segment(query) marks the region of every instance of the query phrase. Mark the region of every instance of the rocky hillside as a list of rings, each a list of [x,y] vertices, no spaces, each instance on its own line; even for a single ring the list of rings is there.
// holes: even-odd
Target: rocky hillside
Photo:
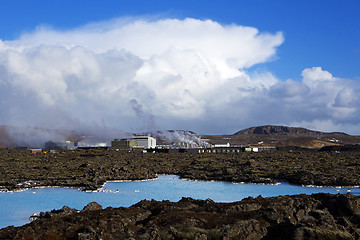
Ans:
[[[275,135],[281,135],[302,136],[315,136],[334,135],[346,135],[348,134],[337,132],[328,133],[317,131],[315,131],[303,128],[291,127],[286,126],[282,126],[264,125],[266,126],[261,126],[253,127],[236,132],[234,135],[250,135],[254,134]]]
[[[356,136],[352,136],[345,133],[337,132],[325,132],[315,131],[303,128],[280,126],[266,125],[264,126],[259,126],[241,130],[231,135],[203,135],[202,138],[209,139],[209,143],[222,143],[227,142],[233,145],[269,146],[280,147],[288,147],[315,148],[319,149],[325,146],[331,146],[351,144],[360,144],[360,138]]]
[[[258,197],[254,199],[250,197],[239,202],[229,203],[216,203],[209,199],[205,200],[196,200],[189,198],[184,198],[177,202],[161,201],[150,201],[144,200],[128,208],[115,208],[109,207],[104,209],[98,204],[93,202],[87,205],[81,212],[67,207],[49,212],[41,213],[39,219],[21,227],[15,227],[11,226],[0,230],[0,239],[144,239],[220,239],[287,239],[291,240],[312,239],[360,239],[360,197],[349,194],[344,195],[316,194],[310,196],[306,195],[284,196],[269,198]]]

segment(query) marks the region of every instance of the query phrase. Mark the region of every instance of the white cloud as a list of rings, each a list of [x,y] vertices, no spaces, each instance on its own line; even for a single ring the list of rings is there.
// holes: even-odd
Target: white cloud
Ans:
[[[18,110],[1,118],[1,122],[10,123],[14,121],[27,123],[27,119],[18,116],[31,112],[36,113],[30,122],[40,125],[51,122],[56,126],[64,120],[56,114],[52,117],[54,110],[64,113],[69,120],[64,122],[78,121],[88,123],[104,121],[113,126],[128,129],[133,127],[137,115],[130,103],[136,101],[146,116],[152,116],[169,121],[176,119],[195,120],[208,117],[207,112],[238,100],[245,94],[238,90],[245,86],[256,89],[269,87],[278,80],[265,78],[260,74],[252,80],[248,75],[246,69],[256,64],[268,61],[275,56],[276,49],[283,41],[282,33],[270,34],[262,34],[256,28],[233,25],[226,26],[210,20],[184,19],[168,19],[152,21],[137,19],[120,19],[114,21],[104,22],[66,31],[58,31],[41,27],[32,33],[25,34],[17,40],[0,42],[0,56],[1,76],[0,80],[7,90],[1,92],[3,97],[2,106],[10,109],[14,98],[21,96],[14,107]]]
[[[343,88],[341,91],[338,92],[334,101],[334,106],[336,107],[340,107],[357,108],[359,105],[360,107],[360,97],[358,93],[360,89],[358,85],[355,89],[354,86],[349,87],[351,86]]]
[[[337,78],[320,67],[307,68],[302,73],[302,81],[289,80],[282,82],[269,72],[253,72],[248,69],[252,66],[269,61],[276,57],[276,49],[284,41],[282,33],[269,34],[260,32],[255,28],[236,25],[222,25],[211,20],[183,19],[168,19],[152,21],[141,19],[119,19],[111,21],[98,23],[67,31],[57,31],[52,29],[40,28],[13,41],[0,41],[0,106],[4,114],[0,115],[0,123],[44,126],[60,128],[72,128],[84,125],[103,125],[119,128],[126,131],[147,130],[156,127],[194,130],[200,133],[230,133],[245,127],[263,124],[284,124],[301,123],[305,125],[314,121],[330,121],[341,127],[341,123],[354,127],[359,120],[359,98],[355,92],[360,86],[357,82]]]
[[[322,68],[320,67],[313,67],[311,68],[307,68],[303,70],[302,74],[303,78],[303,82],[308,85],[315,85],[320,84],[324,82],[334,81],[335,79],[332,74],[327,71],[322,70]]]
[[[224,26],[216,22],[209,20],[202,21],[197,19],[188,18],[183,20],[174,19],[156,20],[158,21],[134,20],[105,22],[100,25],[95,25],[64,32],[60,32],[44,28],[40,28],[34,33],[25,35],[17,41],[14,41],[11,45],[23,48],[27,46],[42,45],[61,45],[70,48],[79,45],[91,49],[96,52],[105,52],[111,49],[125,49],[144,59],[163,54],[171,48],[186,50],[194,50],[199,54],[223,67],[222,71],[228,70],[230,74],[238,75],[234,69],[249,67],[255,64],[267,61],[274,56],[276,49],[283,41],[282,33],[270,34],[261,34],[256,28],[233,25]]]
[[[286,111],[289,114],[297,117],[287,121],[292,125],[307,127],[313,129],[329,131],[351,131],[348,133],[360,134],[358,129],[360,117],[359,113],[360,99],[356,93],[360,87],[360,83],[352,80],[337,78],[330,73],[324,70],[320,67],[306,68],[302,73],[303,78],[301,82],[294,82],[289,80],[284,83],[280,82],[274,86],[271,92],[271,96],[282,100],[281,106],[290,106],[293,108]]]

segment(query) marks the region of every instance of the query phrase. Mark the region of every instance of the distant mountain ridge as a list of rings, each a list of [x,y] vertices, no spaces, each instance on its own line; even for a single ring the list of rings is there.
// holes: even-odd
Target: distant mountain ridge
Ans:
[[[235,135],[257,135],[261,134],[264,135],[279,135],[300,136],[315,136],[334,135],[348,135],[348,134],[340,132],[330,132],[330,133],[311,130],[304,128],[295,127],[281,126],[267,125],[263,125],[265,126],[258,126],[245,129],[239,131],[234,134]]]
[[[339,132],[325,132],[315,131],[303,128],[295,127],[268,125],[247,128],[230,135],[198,135],[192,131],[182,130],[178,130],[156,131],[145,135],[151,134],[152,136],[157,138],[157,143],[161,145],[186,143],[191,146],[211,144],[222,143],[226,142],[234,146],[272,146],[277,147],[296,146],[304,148],[320,148],[327,146],[353,144],[360,144],[360,136],[354,136]],[[67,139],[78,142],[84,140],[84,137],[92,137],[84,134],[69,130],[44,129],[36,127],[19,127],[0,125],[0,149],[9,147],[28,146],[34,147],[41,146],[47,141],[52,141],[58,139]],[[127,134],[123,136],[128,137],[133,134]]]

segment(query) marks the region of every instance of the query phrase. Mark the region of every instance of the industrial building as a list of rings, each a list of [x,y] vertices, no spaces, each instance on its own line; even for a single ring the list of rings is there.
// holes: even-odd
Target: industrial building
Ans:
[[[182,142],[177,142],[171,145],[156,145],[156,139],[152,137],[148,136],[136,136],[138,137],[120,139],[116,139],[111,142],[111,148],[118,150],[125,150],[129,151],[134,150],[142,150],[143,152],[162,153],[231,153],[254,152],[261,152],[266,151],[270,152],[276,150],[276,147],[264,146],[258,146],[254,147],[250,146],[232,146],[228,143],[216,143],[212,145],[207,147],[199,146],[194,146],[190,144]]]
[[[123,150],[127,150],[146,149],[155,149],[156,147],[156,139],[152,137],[148,136],[136,136],[138,137],[123,139],[116,139],[111,142],[111,147],[116,149]]]

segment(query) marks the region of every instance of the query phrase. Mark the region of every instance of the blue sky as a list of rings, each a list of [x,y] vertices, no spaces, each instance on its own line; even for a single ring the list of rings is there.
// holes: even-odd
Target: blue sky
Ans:
[[[15,0],[0,2],[0,45],[0,83],[2,87],[0,102],[1,107],[11,106],[0,119],[0,124],[45,125],[62,118],[61,124],[76,126],[75,122],[87,125],[104,125],[130,131],[138,131],[156,128],[187,129],[202,133],[231,133],[243,128],[264,124],[278,124],[291,125],[327,131],[344,131],[360,135],[360,110],[357,106],[360,101],[357,95],[360,85],[360,18],[358,13],[360,2],[356,0],[338,1],[283,0],[215,1],[164,1],[126,0],[120,1]],[[121,81],[115,76],[123,75],[134,80],[119,85],[116,93],[110,89],[104,89],[104,95],[98,94],[96,103],[88,99],[95,99],[80,90],[72,90],[73,86],[94,91],[88,83],[84,84],[86,78],[94,79],[92,83],[97,88],[104,85],[104,78],[96,78],[91,69],[83,70],[87,63],[80,56],[90,53],[100,71],[115,72],[117,75],[107,76],[109,87]],[[134,38],[148,39],[149,35],[142,36],[139,30],[153,29],[161,33],[162,26],[169,39],[167,48],[152,48],[151,44],[132,46]],[[55,56],[43,53],[53,53],[59,45],[67,50],[61,56],[69,56],[83,64],[81,72],[55,69],[61,58],[54,60]],[[193,38],[189,29],[200,25],[198,32],[204,30],[203,35],[217,37],[219,33],[225,35],[206,51],[197,44],[185,44],[204,40],[200,38]],[[128,103],[110,113],[96,112],[109,102],[108,95],[120,97],[118,101]],[[127,40],[117,45],[118,39],[106,42],[117,47],[109,48],[88,39],[108,39],[114,36],[111,32],[117,32],[121,35],[116,35],[121,41],[125,33],[130,33]],[[30,117],[25,121],[21,117],[29,111],[40,112],[47,108],[46,124],[43,117]],[[184,29],[184,39],[177,42],[169,28]],[[167,79],[167,84],[183,81],[180,85],[168,86],[169,95],[159,92]],[[186,76],[210,73],[212,77],[201,79],[187,80]],[[110,71],[102,62],[110,58],[115,59],[116,66]],[[242,51],[232,54],[230,50],[227,56],[218,53],[229,51],[221,43]],[[89,105],[80,109],[70,106],[65,100]],[[241,32],[242,26],[258,31],[258,35]],[[186,65],[178,65],[174,59],[181,61],[189,58],[194,61]],[[45,93],[37,90],[44,82],[51,87]],[[199,64],[192,53],[197,54],[205,65],[196,70]],[[35,62],[51,63],[55,65],[31,66]],[[14,62],[28,65],[28,73]],[[181,91],[181,101],[172,97],[177,94],[176,89]],[[247,46],[239,46],[250,42],[249,53],[245,53]],[[147,22],[137,29],[138,20]],[[45,67],[60,72],[44,72]],[[37,80],[35,76],[47,76],[44,80]],[[48,76],[60,76],[55,82]],[[160,65],[163,61],[172,63],[168,66]],[[70,117],[63,120],[60,112]],[[82,47],[84,52],[80,53],[76,46]],[[201,85],[206,86],[203,91],[198,91]],[[240,92],[232,92],[230,85]],[[52,89],[63,89],[63,90],[52,93]],[[120,52],[109,54],[110,49]],[[129,107],[133,115],[126,114]],[[248,41],[241,41],[247,37],[253,38]],[[102,85],[96,85],[94,81],[100,81]],[[160,105],[167,100],[168,105]],[[229,30],[232,25],[236,30]],[[220,48],[213,53],[212,49]],[[218,26],[223,29],[214,30]]]
[[[75,1],[65,0],[55,0],[51,1],[43,0],[15,0],[11,1],[2,1],[0,11],[0,40],[11,40],[26,32],[30,32],[42,25],[52,26],[56,29],[69,29],[93,22],[107,20],[124,16],[147,16],[177,18],[184,18],[189,17],[203,19],[210,19],[226,24],[236,24],[255,27],[262,31],[274,32],[283,31],[285,38],[285,42],[278,51],[277,60],[261,67],[268,68],[281,78],[300,78],[298,73],[307,67],[320,65],[325,69],[339,77],[360,79],[360,19],[359,14],[360,2],[356,0],[341,1],[337,0],[321,0],[317,1],[305,0],[286,1],[282,0],[267,1],[263,0],[242,0],[206,1],[202,0],[194,1],[167,1],[127,0],[111,1],[81,0]]]

